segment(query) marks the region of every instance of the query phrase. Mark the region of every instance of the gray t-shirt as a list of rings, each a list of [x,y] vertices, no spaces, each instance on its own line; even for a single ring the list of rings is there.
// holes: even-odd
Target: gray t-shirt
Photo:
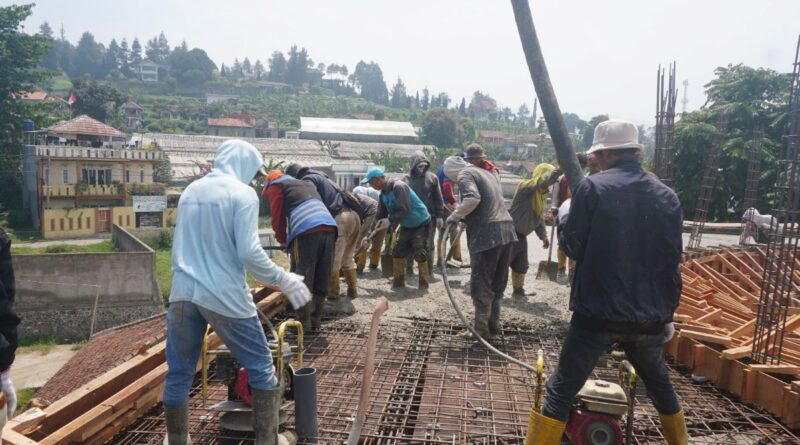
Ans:
[[[489,171],[470,165],[462,170],[458,176],[458,184],[461,198],[478,198],[481,202],[465,219],[467,227],[468,249],[472,254],[484,251],[516,241],[515,229],[511,216],[506,208],[502,195],[502,191],[498,178]]]

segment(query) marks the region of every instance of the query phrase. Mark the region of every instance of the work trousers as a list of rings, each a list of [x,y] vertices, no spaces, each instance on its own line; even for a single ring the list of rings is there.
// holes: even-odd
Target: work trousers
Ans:
[[[401,227],[398,238],[394,246],[392,253],[392,258],[404,258],[411,257],[418,262],[423,262],[428,261],[429,255],[427,246],[429,237],[428,233],[432,227],[428,222],[416,228],[407,228]]]
[[[509,272],[508,271],[511,258],[512,242],[476,253],[470,252],[471,274],[470,290],[471,295],[476,304],[485,305],[490,305],[495,298],[501,298],[507,285]]]
[[[435,240],[437,231],[436,222],[436,218],[431,217],[430,227],[428,231],[428,241],[427,245],[428,259],[432,262],[436,251],[435,248]]]
[[[635,369],[638,376],[644,383],[649,397],[660,414],[671,415],[680,411],[681,407],[669,378],[664,358],[663,343],[663,334],[621,334],[590,329],[579,325],[573,320],[570,325],[560,353],[559,361],[555,372],[547,381],[546,396],[541,414],[565,422],[568,418],[574,398],[589,377],[597,361],[609,346],[616,342],[623,348],[629,361]]]
[[[375,221],[376,215],[371,215],[364,219],[361,223],[359,233],[357,237],[357,241],[356,248],[360,245],[361,241],[368,235],[373,226]]]
[[[573,259],[567,257],[565,252],[560,246],[557,251],[558,269],[561,270],[565,270],[568,264],[569,269],[574,269],[575,263]]]
[[[513,272],[524,274],[528,271],[529,267],[527,237],[520,233],[516,233],[517,241],[512,243],[512,247],[510,267]]]
[[[332,271],[336,273],[341,270],[355,269],[354,255],[361,224],[359,217],[355,212],[349,209],[344,209],[335,216],[338,234],[335,245],[335,254]]]
[[[336,241],[336,234],[332,231],[314,232],[309,235],[300,235],[293,240],[290,252],[290,265],[291,271],[303,276],[305,284],[312,294],[324,296],[328,294]]]
[[[226,317],[187,301],[170,302],[167,317],[167,331],[166,358],[168,366],[163,393],[163,404],[169,407],[178,406],[188,401],[190,388],[196,373],[196,368],[207,326],[209,324],[238,361],[248,372],[250,386],[254,389],[265,390],[278,386],[272,358],[264,331],[257,316],[242,319]]]

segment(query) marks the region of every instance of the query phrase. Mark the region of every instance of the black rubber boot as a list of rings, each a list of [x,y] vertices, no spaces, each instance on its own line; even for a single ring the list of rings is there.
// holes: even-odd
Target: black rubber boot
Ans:
[[[324,310],[325,299],[325,295],[314,294],[310,305],[313,306],[313,313],[310,318],[311,327],[311,331],[315,332],[319,331]]]
[[[491,306],[490,313],[488,319],[488,328],[489,332],[492,336],[500,334],[500,315],[501,299],[496,297],[493,301]]]
[[[164,445],[191,445],[191,440],[188,433],[189,419],[188,402],[181,405],[173,407],[165,406],[165,415],[167,434],[164,440]]]
[[[305,305],[299,309],[295,310],[298,320],[301,322],[304,332],[310,332],[312,329],[311,317],[312,307],[312,303],[310,302]]]
[[[278,445],[279,414],[281,399],[282,388],[280,386],[272,389],[264,390],[252,389],[253,407],[253,425],[255,436],[255,445]]]

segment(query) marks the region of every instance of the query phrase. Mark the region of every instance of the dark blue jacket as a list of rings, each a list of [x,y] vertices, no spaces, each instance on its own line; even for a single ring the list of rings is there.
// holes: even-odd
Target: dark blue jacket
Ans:
[[[323,202],[334,217],[345,207],[345,204],[340,191],[333,181],[326,175],[322,172],[310,169],[302,169],[298,179],[310,182],[315,186]]]
[[[569,257],[577,261],[570,297],[570,309],[575,313],[573,319],[603,330],[654,333],[671,321],[681,293],[681,281],[679,266],[682,250],[682,209],[677,195],[652,175],[644,171],[638,161],[624,158],[604,172],[583,179],[574,191],[568,219],[559,230],[559,243]]]

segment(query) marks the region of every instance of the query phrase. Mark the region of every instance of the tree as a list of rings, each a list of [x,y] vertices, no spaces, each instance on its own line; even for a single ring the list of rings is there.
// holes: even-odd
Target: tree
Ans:
[[[142,48],[139,41],[136,36],[133,41],[131,47],[130,60],[130,64],[135,70],[142,61]]]
[[[0,173],[0,204],[14,211],[21,207],[22,151],[23,122],[30,114],[31,106],[15,99],[14,95],[26,91],[32,91],[37,84],[49,78],[50,73],[37,69],[50,47],[51,40],[41,34],[28,35],[23,31],[22,24],[31,14],[33,4],[0,7],[0,46],[3,60],[0,64]]]
[[[450,98],[448,94],[443,92],[438,95],[438,105],[442,107],[443,108],[448,108],[450,102]]]
[[[393,108],[408,108],[408,97],[406,89],[404,84],[400,78],[398,77],[396,84],[393,86],[391,94],[391,103],[390,103]]]
[[[112,39],[106,52],[106,69],[110,72],[118,71],[121,64],[120,55],[120,47],[117,42],[116,39]]]
[[[326,69],[326,74],[330,75],[335,74],[339,74],[340,67],[336,64],[329,64]]]
[[[73,81],[73,89],[77,98],[77,102],[72,106],[76,114],[86,114],[93,118],[104,122],[108,120],[120,105],[127,101],[127,95],[112,86],[101,83],[94,80],[86,80],[78,79]]]
[[[172,178],[172,173],[171,162],[167,152],[162,150],[161,151],[161,160],[154,165],[153,172],[153,182],[166,184],[170,182]]]
[[[290,48],[286,71],[287,73],[287,82],[296,86],[301,86],[308,81],[308,72],[309,58],[307,50],[304,48],[298,50],[298,46],[294,45]]]
[[[124,76],[129,77],[132,72],[131,68],[130,53],[130,49],[127,42],[126,38],[123,38],[121,44],[120,43],[119,60],[118,65],[120,70]]]
[[[466,114],[466,103],[465,98],[462,97],[462,100],[458,108],[458,111],[459,115],[463,115],[462,116]]]
[[[530,111],[526,104],[522,103],[518,109],[516,117],[518,121],[519,122],[524,126],[527,121],[530,114]]]
[[[217,68],[213,61],[210,59],[204,50],[197,48],[188,51],[180,47],[171,53],[167,61],[171,71],[180,85],[189,86],[194,86],[201,85],[205,82],[211,80],[214,72]]]
[[[261,80],[264,78],[265,74],[265,69],[261,61],[257,59],[254,65],[253,70],[254,76],[256,80]]]
[[[75,63],[74,61],[75,73],[78,76],[87,76],[99,79],[104,78],[107,71],[103,47],[95,41],[94,36],[88,32],[84,32],[75,50]]]
[[[427,87],[425,87],[422,91],[422,95],[420,99],[419,107],[423,110],[427,111],[429,107],[430,97],[430,93]]]
[[[234,62],[231,69],[231,73],[233,78],[238,79],[242,78],[244,74],[243,68],[241,63],[238,58],[235,58]]]
[[[464,129],[451,111],[441,108],[429,110],[426,114],[422,124],[423,132],[423,139],[426,143],[434,145],[440,148],[446,148],[459,146],[464,135]]]
[[[274,51],[268,63],[269,69],[268,80],[276,82],[286,82],[287,72],[287,61],[283,53],[279,51]]]
[[[592,117],[584,129],[582,136],[583,148],[588,149],[592,144],[594,133],[596,126],[605,121],[609,120],[609,115],[602,114]]]
[[[254,73],[252,71],[253,69],[252,65],[248,57],[245,57],[244,61],[242,63],[242,69],[243,71],[246,76],[250,76]]]
[[[163,31],[158,36],[153,38],[146,43],[145,53],[147,58],[156,63],[160,64],[165,62],[170,53],[169,45]]]
[[[580,118],[577,114],[567,112],[562,114],[563,119],[567,130],[571,133],[576,133],[583,134],[587,127],[588,123]]]
[[[53,35],[53,31],[49,24],[45,20],[40,27],[39,35],[46,39],[49,45],[49,50],[42,60],[41,65],[44,68],[50,70],[57,70],[59,67],[57,49]]]
[[[365,63],[362,59],[357,65],[352,77],[353,84],[360,92],[360,97],[382,105],[388,104],[388,92],[381,68],[376,62]]]
[[[54,40],[53,31],[48,22],[44,21],[40,26],[40,34],[44,37],[49,40]]]

